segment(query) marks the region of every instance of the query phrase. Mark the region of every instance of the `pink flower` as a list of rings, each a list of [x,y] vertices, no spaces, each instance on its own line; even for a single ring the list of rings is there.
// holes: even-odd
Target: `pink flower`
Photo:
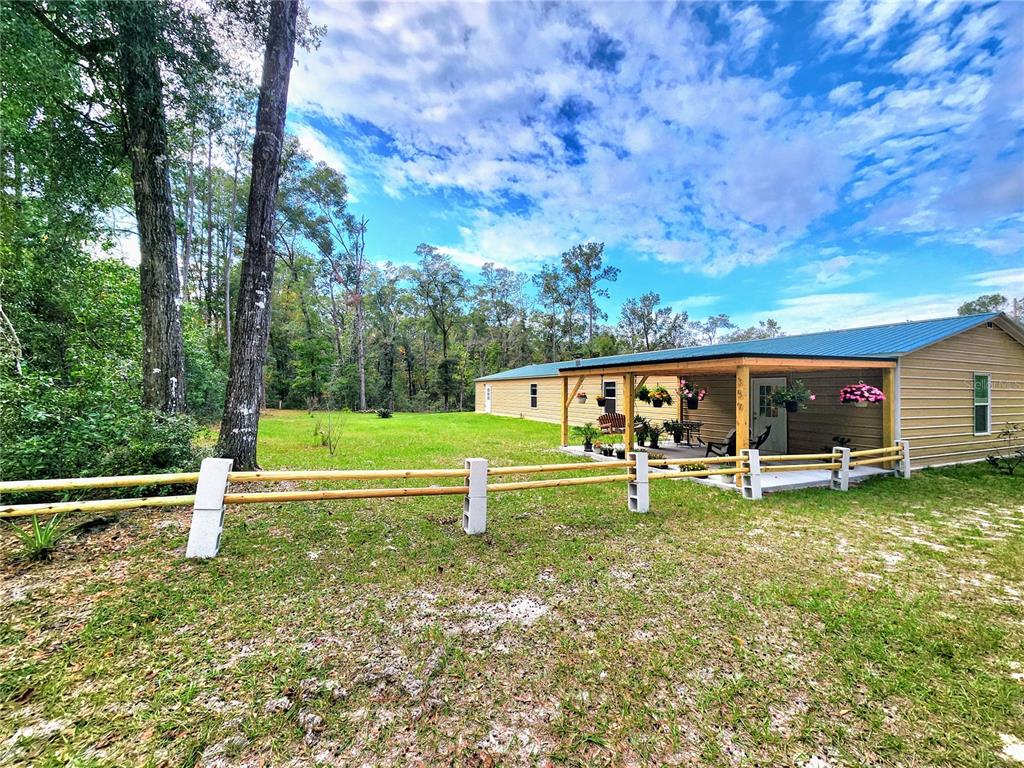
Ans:
[[[816,400],[816,395],[812,394],[811,394],[809,398],[812,401]]]

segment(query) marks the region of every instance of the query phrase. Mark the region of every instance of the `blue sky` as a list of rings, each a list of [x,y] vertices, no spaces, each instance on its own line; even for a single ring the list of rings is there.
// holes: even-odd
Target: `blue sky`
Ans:
[[[289,126],[312,155],[347,173],[355,211],[369,218],[368,250],[377,261],[410,262],[420,241],[442,247],[472,275],[487,260],[531,273],[578,241],[603,240],[610,261],[623,271],[608,303],[612,322],[623,299],[651,290],[694,317],[725,311],[743,326],[772,315],[790,332],[952,314],[960,302],[984,292],[1024,293],[1024,5],[932,2],[728,4],[339,3],[313,0],[310,17],[329,31],[318,51],[300,53],[292,78]]]

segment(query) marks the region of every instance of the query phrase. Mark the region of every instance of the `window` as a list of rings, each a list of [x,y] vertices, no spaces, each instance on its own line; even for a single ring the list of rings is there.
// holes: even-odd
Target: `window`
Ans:
[[[530,383],[530,408],[538,408],[538,385],[535,383]]]
[[[772,402],[772,396],[778,387],[768,384],[760,384],[758,387],[758,416],[768,418],[776,418],[778,415],[778,406]]]
[[[979,374],[975,373],[973,379],[974,427],[974,434],[988,434],[991,430],[991,374]]]
[[[605,413],[612,414],[616,412],[616,383],[613,381],[606,381],[604,384],[604,389],[603,393],[605,397],[604,409]]]

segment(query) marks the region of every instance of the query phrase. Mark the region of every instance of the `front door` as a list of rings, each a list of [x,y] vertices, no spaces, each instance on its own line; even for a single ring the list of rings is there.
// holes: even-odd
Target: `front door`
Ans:
[[[490,414],[492,410],[492,386],[486,383],[485,388],[485,413]]]
[[[787,382],[785,376],[775,378],[751,378],[751,447],[766,428],[771,427],[769,438],[760,447],[760,451],[782,454],[786,452],[788,443],[787,426],[787,413],[784,407],[771,403],[771,395],[778,389],[785,387]]]

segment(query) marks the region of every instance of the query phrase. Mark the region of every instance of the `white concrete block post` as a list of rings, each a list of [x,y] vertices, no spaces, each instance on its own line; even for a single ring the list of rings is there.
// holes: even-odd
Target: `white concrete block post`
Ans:
[[[480,458],[469,458],[464,461],[469,474],[466,480],[468,491],[464,499],[463,529],[466,534],[472,535],[481,534],[486,531],[487,513],[487,491],[488,463],[486,459]]]
[[[832,451],[833,455],[832,463],[839,463],[840,467],[831,471],[830,487],[834,490],[845,491],[849,491],[850,449],[846,447],[833,447]]]
[[[224,498],[228,483],[228,476],[234,461],[229,458],[206,458],[202,462],[197,486],[192,518],[185,558],[212,558],[218,554],[224,516]]]
[[[902,458],[898,463],[896,469],[896,473],[900,475],[903,479],[910,479],[911,475],[911,452],[909,440],[902,439],[896,441],[896,445],[901,446],[902,450]]]
[[[742,476],[741,488],[743,497],[750,500],[758,500],[762,498],[762,479],[759,454],[759,449],[742,449],[739,454],[743,457],[743,464],[747,470]]]
[[[639,513],[648,513],[650,508],[649,495],[649,455],[645,452],[627,453],[627,459],[635,462],[635,467],[631,467],[636,478],[628,483],[627,492],[627,502],[629,511]]]

